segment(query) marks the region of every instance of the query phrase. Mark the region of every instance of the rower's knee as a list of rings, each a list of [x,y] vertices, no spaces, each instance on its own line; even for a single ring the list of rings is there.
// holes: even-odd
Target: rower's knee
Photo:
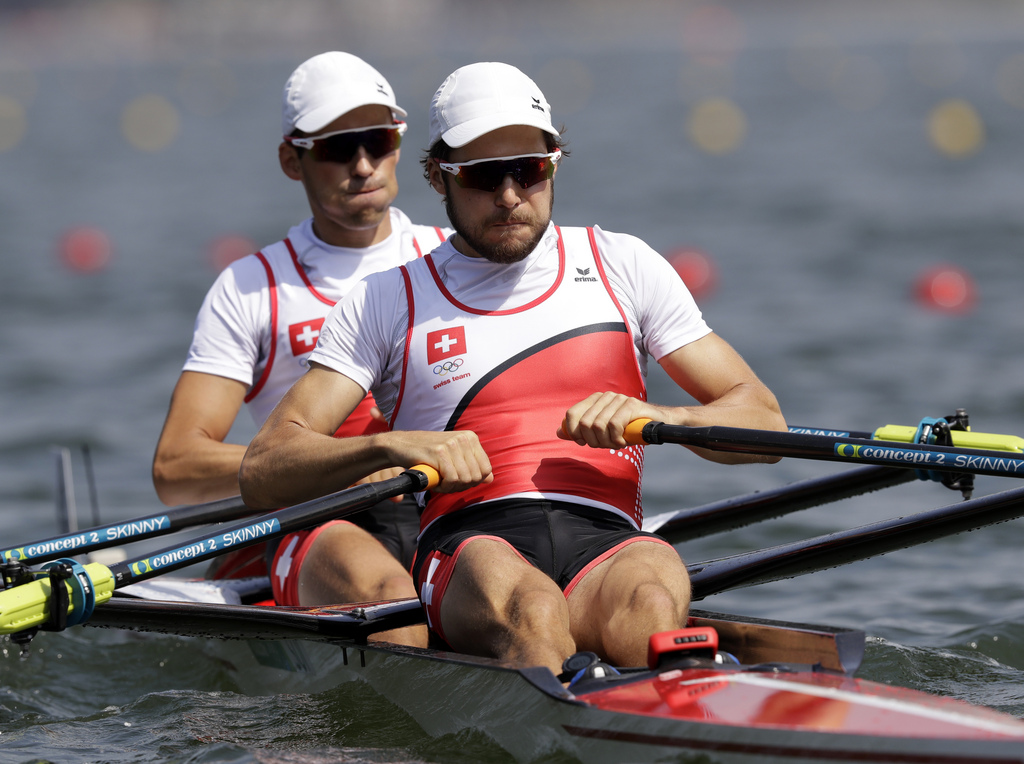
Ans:
[[[653,627],[659,630],[679,628],[685,625],[689,602],[688,594],[672,590],[661,582],[646,582],[636,585],[626,609],[629,618],[650,622]]]
[[[533,589],[518,592],[507,603],[503,619],[511,631],[526,634],[535,634],[549,632],[567,632],[568,618],[568,608],[562,592]]]
[[[417,596],[416,588],[410,575],[402,571],[384,577],[380,580],[376,594],[378,599],[382,600],[401,599]]]
[[[575,651],[575,643],[570,633],[568,607],[560,591],[532,589],[518,593],[509,601],[501,618],[505,628],[505,654],[528,662],[560,664],[563,659]]]

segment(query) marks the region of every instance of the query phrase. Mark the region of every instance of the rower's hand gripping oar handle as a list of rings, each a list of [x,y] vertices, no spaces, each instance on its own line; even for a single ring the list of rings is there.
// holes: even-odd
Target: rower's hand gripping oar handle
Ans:
[[[420,487],[416,488],[416,492],[427,490],[436,486],[440,481],[440,476],[437,470],[427,465],[419,464],[408,469],[404,474],[409,474],[416,478],[415,473],[420,473],[421,477],[420,482]]]
[[[656,424],[650,419],[642,418],[631,421],[626,427],[622,435],[629,444],[634,445],[656,444],[660,443],[656,436]],[[654,425],[648,429],[647,425]],[[645,429],[650,430],[645,432]]]
[[[31,573],[33,580],[0,590],[0,634],[12,634],[39,627],[57,630],[87,621],[94,607],[108,601],[116,588],[149,577],[155,573],[143,574],[135,577],[119,576],[110,567],[97,563],[82,565],[72,559],[62,559],[57,563],[71,568],[71,575],[66,577],[45,571]],[[436,486],[441,479],[437,470],[427,465],[416,465],[395,478],[380,484],[392,483],[376,498],[380,499],[410,491],[417,492]],[[202,560],[197,556],[178,564],[168,566],[164,573]],[[60,595],[54,600],[54,587],[66,586],[67,596]],[[122,573],[132,565],[129,561],[115,564]],[[347,490],[362,496],[367,492],[358,486]],[[269,539],[270,535],[252,539],[251,544]],[[66,614],[52,611],[61,609],[66,601]],[[278,512],[297,511],[301,505]],[[242,542],[235,548],[240,548],[249,544]],[[342,507],[337,514],[345,515]],[[410,477],[415,484],[409,486]],[[284,529],[280,536],[290,531]]]

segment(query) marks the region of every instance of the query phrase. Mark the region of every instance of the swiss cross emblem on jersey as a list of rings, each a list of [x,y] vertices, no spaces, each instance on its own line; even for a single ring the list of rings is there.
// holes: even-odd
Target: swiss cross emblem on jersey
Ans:
[[[289,325],[289,337],[293,356],[300,356],[311,352],[315,347],[325,318],[317,318],[306,321]]]
[[[467,353],[464,326],[458,326],[430,332],[426,336],[427,346],[427,362],[433,364],[443,359]]]

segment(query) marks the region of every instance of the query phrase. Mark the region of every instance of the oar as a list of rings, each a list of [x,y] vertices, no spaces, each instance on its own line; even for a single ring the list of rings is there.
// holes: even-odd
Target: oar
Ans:
[[[710,561],[688,565],[692,583],[694,599],[700,599],[726,590],[770,582],[830,568],[952,535],[1017,518],[1024,515],[1024,487],[1007,491],[908,516],[874,523],[848,530]]]
[[[735,529],[809,508],[916,480],[915,472],[884,467],[868,466],[845,471],[835,475],[820,477],[699,506],[644,518],[643,530],[658,534],[673,544]]]
[[[245,505],[240,496],[236,496],[201,504],[182,506],[144,517],[53,537],[0,551],[0,563],[12,561],[28,562],[54,559],[62,555],[79,555],[106,548],[169,533],[198,525],[235,520],[250,515],[263,513]]]
[[[401,494],[422,491],[437,484],[439,475],[430,467],[419,465],[382,482],[359,485],[307,502],[261,516],[172,547],[135,559],[116,563],[108,567],[97,563],[82,565],[71,559],[62,559],[29,583],[19,583],[0,592],[0,634],[12,634],[48,624],[50,628],[87,622],[94,607],[109,600],[114,590],[159,575],[219,556],[225,552],[258,543],[367,509],[384,500]]]
[[[849,431],[791,426],[787,429],[792,433],[824,436],[838,438],[855,438],[910,443],[915,443],[919,429],[912,426],[892,425],[884,425],[871,432],[859,431]],[[1010,435],[949,429],[953,447],[1024,453],[1024,438]]]
[[[772,582],[838,566],[1024,516],[1024,488],[1017,489],[903,517],[874,523],[853,529],[728,557],[688,565],[695,601],[724,591]],[[251,606],[156,602],[152,603],[116,598],[94,618],[97,625],[185,634],[221,634],[233,637],[256,638],[278,633],[283,636],[305,633],[309,637],[362,638],[371,633],[406,626],[422,620],[423,612],[416,599],[389,603],[386,609],[339,606],[335,608],[318,608],[315,615],[292,608],[281,611]]]
[[[908,469],[1014,477],[1024,477],[1024,455],[980,449],[910,443],[893,443],[860,438],[772,431],[716,426],[694,427],[673,425],[647,420],[636,420],[628,425],[625,432],[627,442],[638,444],[654,444],[671,443],[716,451],[842,462],[849,464],[870,464]]]

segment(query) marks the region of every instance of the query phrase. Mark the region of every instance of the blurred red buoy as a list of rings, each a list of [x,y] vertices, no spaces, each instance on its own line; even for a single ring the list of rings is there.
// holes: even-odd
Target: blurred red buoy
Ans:
[[[915,288],[915,295],[919,303],[930,309],[953,313],[963,313],[973,309],[976,297],[976,290],[973,280],[967,272],[960,268],[950,265],[939,265],[927,269],[919,275]]]
[[[58,254],[62,263],[71,270],[86,273],[97,272],[106,268],[111,260],[112,248],[109,237],[101,229],[85,226],[70,228],[61,238],[58,245]]]
[[[686,248],[670,252],[666,258],[683,281],[694,298],[698,299],[710,295],[714,290],[717,284],[717,276],[714,264],[711,258],[700,250],[690,248]]]
[[[211,265],[219,272],[236,260],[258,251],[258,247],[249,239],[240,235],[229,234],[217,238],[210,244],[208,253]]]

